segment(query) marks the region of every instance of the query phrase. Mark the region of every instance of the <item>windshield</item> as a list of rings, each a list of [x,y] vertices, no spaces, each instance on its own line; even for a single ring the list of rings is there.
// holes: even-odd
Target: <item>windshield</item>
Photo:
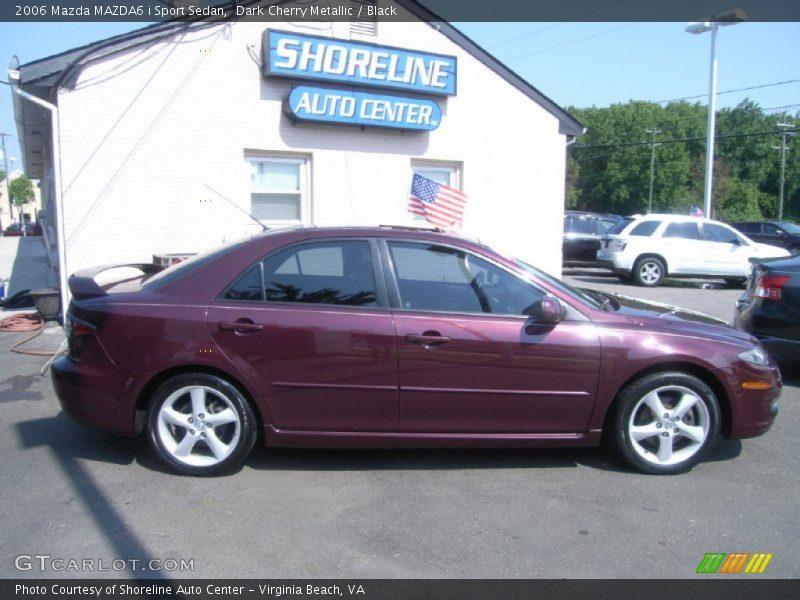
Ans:
[[[513,262],[534,276],[545,281],[553,287],[572,298],[589,305],[596,309],[601,308],[601,302],[580,290],[569,285],[564,282],[525,262],[519,259],[513,259]]]
[[[623,231],[627,225],[631,223],[635,219],[628,217],[622,219],[612,226],[606,233],[608,235],[617,235]]]
[[[787,233],[796,235],[800,235],[800,226],[793,223],[785,222],[781,222],[780,225]]]
[[[146,279],[142,283],[143,287],[151,286],[155,287],[172,281],[196,269],[237,248],[252,238],[252,236],[247,237],[222,246],[215,247],[205,252],[194,255],[189,258],[178,263],[174,264],[167,268]]]

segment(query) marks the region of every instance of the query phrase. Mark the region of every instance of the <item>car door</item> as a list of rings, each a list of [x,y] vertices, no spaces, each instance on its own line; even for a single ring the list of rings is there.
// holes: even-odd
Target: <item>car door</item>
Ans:
[[[669,273],[680,274],[697,274],[703,272],[703,259],[704,245],[700,237],[700,232],[697,221],[693,220],[669,222],[663,231],[661,243],[664,255],[668,262]]]
[[[423,242],[388,241],[384,255],[393,274],[389,287],[393,302],[399,352],[400,408],[398,426],[400,432],[479,433],[531,433],[576,432],[585,430],[593,407],[598,379],[600,359],[599,340],[594,326],[585,321],[563,321],[557,325],[541,325],[536,318],[544,291],[495,263],[454,247]]]
[[[599,246],[599,236],[596,229],[595,220],[590,218],[583,218],[579,216],[566,216],[565,220],[564,243],[564,259],[575,261],[590,262],[595,260],[596,252]]]
[[[753,250],[749,243],[733,229],[719,223],[703,222],[702,230],[705,247],[704,254],[705,272],[710,275],[746,277],[749,271],[749,257],[753,255]]]
[[[208,308],[208,325],[219,348],[257,388],[266,400],[274,426],[286,430],[368,431],[395,431],[397,423],[398,402],[397,353],[394,324],[388,307],[383,279],[373,253],[374,241],[353,239],[336,239],[301,243],[279,251],[250,267]]]

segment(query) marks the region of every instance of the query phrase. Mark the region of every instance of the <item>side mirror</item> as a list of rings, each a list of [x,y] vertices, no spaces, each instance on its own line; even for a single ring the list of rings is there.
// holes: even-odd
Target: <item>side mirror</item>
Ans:
[[[541,301],[541,322],[547,324],[553,325],[558,323],[563,320],[566,311],[564,307],[556,297],[550,294],[546,294]]]

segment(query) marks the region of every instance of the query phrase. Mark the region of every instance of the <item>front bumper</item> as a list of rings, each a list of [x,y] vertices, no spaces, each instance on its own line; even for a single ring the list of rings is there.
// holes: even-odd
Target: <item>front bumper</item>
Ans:
[[[782,389],[782,381],[780,371],[777,365],[759,366],[746,363],[738,363],[736,379],[741,383],[746,382],[766,382],[770,384],[769,389],[764,390],[742,389],[735,390],[731,396],[732,421],[729,436],[733,438],[752,437],[764,434],[771,428],[779,411],[779,399]]]
[[[51,368],[51,376],[54,389],[62,408],[70,417],[84,424],[127,436],[135,436],[134,418],[135,410],[134,382],[137,380],[136,373],[108,362],[101,365],[74,360],[66,355],[55,361]]]

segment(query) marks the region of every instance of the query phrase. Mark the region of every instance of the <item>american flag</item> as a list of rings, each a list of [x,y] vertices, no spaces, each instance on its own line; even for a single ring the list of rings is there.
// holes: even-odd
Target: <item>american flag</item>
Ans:
[[[467,201],[466,195],[455,189],[414,173],[408,205],[408,212],[426,217],[426,220],[439,227],[449,227],[457,223],[462,219]]]
[[[703,210],[698,206],[693,204],[690,206],[690,210],[689,212],[690,216],[701,217],[705,216],[704,215]]]

